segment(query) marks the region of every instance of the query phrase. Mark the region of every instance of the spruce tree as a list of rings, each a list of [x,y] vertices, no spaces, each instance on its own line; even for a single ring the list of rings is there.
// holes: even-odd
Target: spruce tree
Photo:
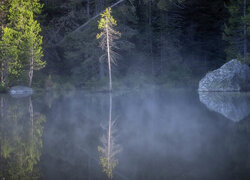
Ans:
[[[223,38],[228,44],[228,45],[225,51],[227,55],[228,59],[236,58],[243,59],[246,61],[248,45],[249,41],[249,32],[247,35],[247,30],[250,26],[247,22],[247,17],[249,13],[249,9],[247,9],[247,5],[246,1],[238,0],[231,0],[229,6],[228,4],[227,8],[230,14],[230,17],[227,24],[225,24],[225,30],[224,28]]]

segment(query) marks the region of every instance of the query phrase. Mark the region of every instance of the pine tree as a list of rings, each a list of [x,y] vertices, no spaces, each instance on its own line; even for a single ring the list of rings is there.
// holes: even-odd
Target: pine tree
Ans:
[[[18,49],[18,58],[21,64],[24,69],[20,69],[20,71],[29,71],[28,75],[29,79],[29,85],[30,87],[32,82],[33,76],[33,71],[41,69],[45,66],[45,62],[42,61],[41,58],[43,56],[42,45],[42,36],[40,35],[41,31],[40,24],[34,19],[36,15],[40,14],[42,6],[39,0],[30,0],[26,1],[16,0],[11,0],[10,4],[9,15],[9,26],[13,28],[17,33],[18,31],[18,36],[16,45]],[[29,66],[29,69],[25,68]]]
[[[6,27],[3,30],[2,40],[0,42],[0,56],[1,70],[0,68],[1,74],[1,84],[5,89],[8,85],[8,80],[9,74],[12,74],[17,75],[18,73],[17,69],[21,68],[20,67],[20,63],[18,60],[18,50],[16,44],[17,43],[16,41],[18,33],[14,30],[10,28]]]
[[[116,63],[116,60],[117,54],[114,50],[116,47],[115,40],[119,38],[120,37],[120,33],[119,32],[114,30],[114,26],[116,26],[117,25],[116,20],[112,17],[111,12],[111,8],[107,8],[104,13],[101,14],[101,18],[99,22],[98,29],[102,30],[101,31],[98,35],[97,33],[97,39],[101,39],[100,46],[106,52],[102,57],[101,55],[100,60],[107,59],[108,63],[109,79],[109,90],[112,91],[112,71],[111,67],[112,63]]]
[[[225,24],[224,34],[223,35],[223,39],[228,42],[228,46],[225,51],[228,57],[228,59],[236,58],[243,59],[246,63],[246,59],[248,46],[249,40],[248,42],[249,36],[247,33],[247,28],[248,30],[250,26],[247,22],[247,17],[249,13],[249,8],[247,11],[247,5],[248,5],[245,0],[244,1],[240,0],[231,0],[229,5],[227,7],[230,14],[230,17],[227,24]]]

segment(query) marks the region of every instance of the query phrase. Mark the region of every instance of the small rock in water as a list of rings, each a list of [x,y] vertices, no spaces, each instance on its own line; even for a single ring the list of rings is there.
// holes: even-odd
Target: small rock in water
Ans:
[[[25,97],[29,96],[33,94],[33,89],[25,86],[15,86],[11,88],[9,92],[11,96],[18,98],[21,97]]]
[[[206,75],[203,79],[200,80],[199,85],[198,91],[250,91],[250,68],[246,65],[235,59],[232,60],[226,63],[221,67],[218,69],[208,73]]]

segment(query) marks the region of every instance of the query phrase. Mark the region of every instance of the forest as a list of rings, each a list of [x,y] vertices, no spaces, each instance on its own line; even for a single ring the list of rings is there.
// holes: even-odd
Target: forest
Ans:
[[[236,58],[246,64],[250,63],[249,49],[250,33],[250,2],[246,0],[216,0],[212,1],[196,0],[74,0],[0,0],[0,22],[1,26],[0,39],[0,74],[1,78],[0,91],[5,91],[9,88],[16,85],[23,85],[45,90],[56,89],[104,89],[108,88],[109,70],[109,62],[105,55],[105,47],[100,47],[102,41],[97,36],[100,32],[101,14],[106,8],[111,7],[111,16],[114,21],[114,32],[120,36],[113,39],[115,46],[113,53],[112,65],[113,89],[145,88],[152,85],[170,87],[197,87],[198,82],[204,74],[217,68],[227,61]]]

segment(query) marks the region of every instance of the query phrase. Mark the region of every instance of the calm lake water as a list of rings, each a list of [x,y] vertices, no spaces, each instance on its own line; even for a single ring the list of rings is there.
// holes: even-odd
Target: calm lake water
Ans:
[[[0,179],[10,180],[14,179],[75,180],[103,180],[111,178],[121,180],[224,180],[250,180],[250,96],[246,93],[205,93],[199,94],[195,91],[171,90],[151,90],[142,92],[103,94],[79,92],[70,92],[58,94],[51,93],[22,98],[14,98],[8,95],[0,95]]]

